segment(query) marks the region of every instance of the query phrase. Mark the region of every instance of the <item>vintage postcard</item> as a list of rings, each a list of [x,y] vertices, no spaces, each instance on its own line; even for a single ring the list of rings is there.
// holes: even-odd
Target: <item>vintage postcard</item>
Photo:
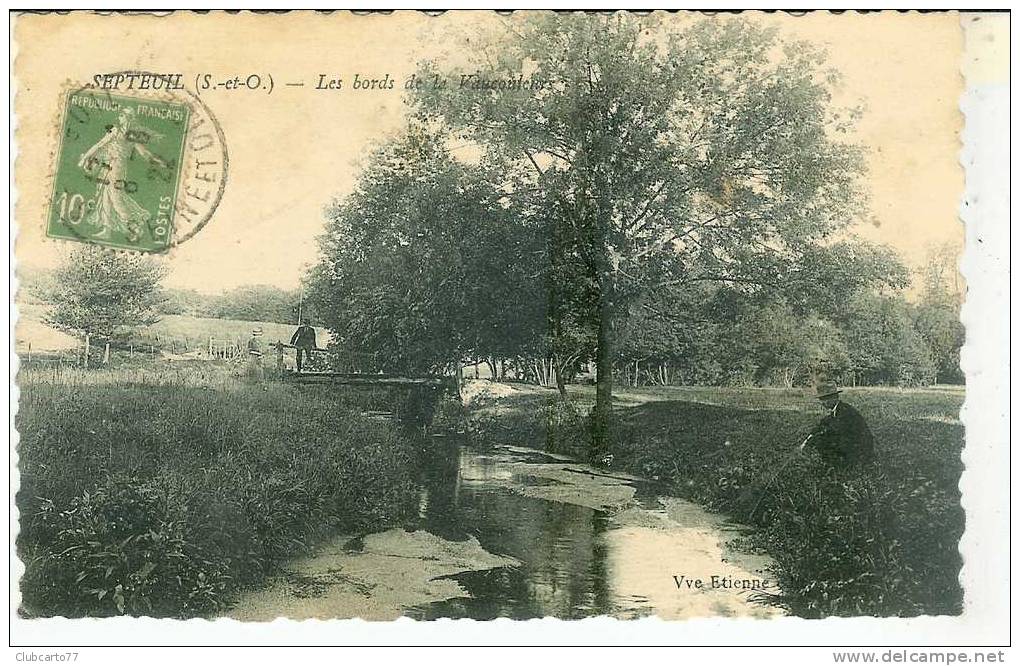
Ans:
[[[926,13],[471,12],[107,13],[81,12],[13,14],[14,292],[12,589],[14,632],[27,643],[324,642],[725,642],[807,644],[991,644],[1002,637],[1008,582],[1008,387],[997,383],[1009,359],[990,285],[1002,278],[1008,228],[986,156],[1008,131],[994,107],[1008,91],[1008,14]],[[496,619],[595,622],[528,625]]]

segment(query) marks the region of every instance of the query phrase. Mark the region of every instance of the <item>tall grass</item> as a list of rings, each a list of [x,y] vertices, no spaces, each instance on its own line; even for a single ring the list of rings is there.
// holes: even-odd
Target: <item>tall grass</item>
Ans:
[[[766,489],[766,484],[822,414],[816,403],[799,390],[695,388],[621,390],[619,417],[612,446],[613,466],[663,482],[670,492],[696,501],[756,528],[745,545],[769,553],[777,563],[776,575],[784,592],[770,600],[800,616],[959,614],[963,608],[958,543],[965,526],[958,485],[962,467],[963,428],[958,419],[963,391],[861,389],[848,391],[845,398],[867,418],[876,438],[877,462],[861,474],[830,469],[812,455],[796,456]],[[485,430],[504,440],[584,456],[588,445],[584,408],[591,397],[590,390],[576,392],[567,404],[536,394],[503,399],[503,410],[497,427]]]
[[[335,531],[374,528],[400,518],[416,502],[417,443],[391,423],[362,417],[363,395],[330,387],[243,384],[222,368],[207,363],[201,366],[83,372],[71,369],[27,370],[18,375],[21,397],[16,423],[21,438],[18,448],[21,488],[16,498],[22,524],[16,547],[27,569],[22,581],[23,612],[31,615],[100,616],[124,613],[183,617],[207,615],[224,608],[238,590],[258,584],[275,566]]]

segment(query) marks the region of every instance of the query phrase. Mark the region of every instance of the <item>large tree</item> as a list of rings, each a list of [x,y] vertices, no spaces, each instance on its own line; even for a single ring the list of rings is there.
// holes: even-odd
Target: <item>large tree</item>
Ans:
[[[158,311],[164,299],[160,289],[160,282],[165,274],[165,267],[155,259],[120,252],[92,245],[84,245],[73,250],[55,273],[48,297],[52,307],[46,318],[46,322],[57,328],[77,335],[109,340],[128,333],[138,327],[154,323],[159,320]]]
[[[467,65],[425,65],[419,79],[445,81],[446,85],[420,87],[412,96],[420,121],[431,130],[474,145],[487,163],[503,165],[491,174],[511,174],[519,181],[506,194],[538,200],[576,242],[559,244],[577,250],[576,261],[585,270],[570,273],[594,292],[587,318],[594,328],[597,377],[593,456],[598,456],[611,426],[612,368],[615,324],[641,294],[660,287],[719,281],[771,288],[780,286],[784,269],[821,240],[855,220],[862,211],[858,179],[863,167],[859,151],[844,140],[855,113],[833,108],[830,95],[838,75],[824,67],[823,54],[808,44],[780,40],[775,32],[735,19],[711,18],[686,26],[672,17],[577,14],[505,17],[505,31],[482,43],[475,37],[459,55]],[[482,79],[513,79],[523,75],[532,85],[485,84]]]
[[[320,239],[323,259],[314,270],[309,294],[323,323],[333,331],[335,345],[356,357],[361,369],[400,372],[431,372],[450,369],[464,358],[497,355],[504,358],[526,354],[537,345],[544,328],[545,305],[542,299],[545,253],[536,216],[509,203],[484,168],[455,161],[440,141],[424,132],[411,130],[404,137],[378,149],[366,162],[363,175],[355,191],[329,209],[326,233]]]

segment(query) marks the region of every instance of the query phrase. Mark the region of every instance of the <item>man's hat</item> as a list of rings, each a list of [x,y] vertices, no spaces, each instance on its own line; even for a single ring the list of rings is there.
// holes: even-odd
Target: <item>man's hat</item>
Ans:
[[[840,394],[840,391],[834,382],[825,381],[827,382],[820,382],[816,387],[816,398],[822,398]]]
[[[252,334],[255,336],[260,336],[263,334],[263,330],[260,328],[255,328],[257,329],[253,329]]]

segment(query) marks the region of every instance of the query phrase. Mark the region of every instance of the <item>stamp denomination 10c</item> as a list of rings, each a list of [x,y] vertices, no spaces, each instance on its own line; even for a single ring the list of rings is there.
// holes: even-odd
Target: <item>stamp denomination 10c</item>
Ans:
[[[146,252],[160,252],[170,247],[174,234],[173,225],[191,108],[188,104],[144,97],[121,96],[85,89],[69,93],[66,98],[53,193],[48,217],[47,234],[51,237],[69,239]]]

